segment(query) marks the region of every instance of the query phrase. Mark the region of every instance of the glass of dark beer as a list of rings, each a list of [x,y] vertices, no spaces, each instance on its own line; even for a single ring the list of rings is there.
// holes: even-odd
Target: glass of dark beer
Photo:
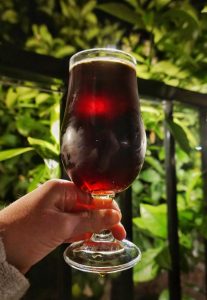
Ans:
[[[70,70],[68,95],[61,132],[61,157],[67,174],[77,187],[91,195],[95,206],[85,206],[85,208],[103,207],[113,200],[116,194],[126,190],[135,179],[139,173],[143,163],[146,149],[146,138],[140,112],[136,73],[135,67],[136,61],[132,56],[122,51],[114,49],[95,48],[76,53],[70,60]],[[94,233],[90,239],[73,243],[65,250],[64,257],[67,263],[73,267],[82,271],[105,274],[115,272],[130,268],[140,260],[141,254],[139,248],[127,240],[119,241],[115,240],[111,232],[105,230],[99,233]]]

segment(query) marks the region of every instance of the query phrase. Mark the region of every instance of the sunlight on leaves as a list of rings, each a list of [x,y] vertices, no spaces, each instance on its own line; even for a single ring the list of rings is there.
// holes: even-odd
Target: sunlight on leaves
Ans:
[[[30,151],[32,151],[35,149],[31,147],[26,147],[28,148],[19,148],[6,150],[0,151],[0,161],[3,161],[14,157]]]
[[[135,282],[143,282],[151,280],[155,278],[156,277],[159,270],[159,265],[157,264],[155,259],[162,249],[163,248],[157,248],[153,249],[149,249],[143,252],[141,261],[134,267],[134,273],[133,278]]]
[[[167,120],[167,124],[171,132],[174,136],[176,140],[179,144],[182,150],[188,154],[191,150],[189,143],[189,141],[187,137],[185,132],[181,126],[174,122],[170,120]]]
[[[142,204],[140,205],[141,217],[133,218],[133,222],[138,228],[148,232],[151,235],[153,235],[157,237],[165,239],[167,236],[167,218],[166,213],[167,215],[167,209],[165,204],[154,206],[146,204]]]

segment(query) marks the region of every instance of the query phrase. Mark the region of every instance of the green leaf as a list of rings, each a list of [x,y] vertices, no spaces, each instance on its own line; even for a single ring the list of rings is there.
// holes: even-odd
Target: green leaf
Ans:
[[[16,12],[13,10],[9,9],[7,10],[3,13],[1,17],[2,21],[4,21],[8,22],[12,24],[14,24],[18,22],[18,16]]]
[[[72,293],[73,297],[78,298],[80,298],[82,294],[82,290],[79,284],[78,283],[74,283],[72,286]]]
[[[19,115],[17,118],[16,122],[16,126],[20,134],[27,137],[29,135],[34,134],[36,135],[37,133],[42,136],[47,131],[46,126],[45,126],[40,122],[36,122],[38,121],[30,117],[30,115],[25,114],[23,115]],[[25,125],[26,123],[26,127]]]
[[[202,13],[207,13],[207,5],[205,5],[201,12]]]
[[[60,0],[60,4],[61,10],[63,16],[68,17],[69,13],[69,6],[63,1],[65,0]]]
[[[151,280],[155,278],[156,277],[159,270],[159,267],[155,259],[162,249],[163,248],[156,248],[154,249],[149,249],[143,252],[141,261],[134,267],[134,274],[133,278],[135,282],[143,282]]]
[[[180,245],[181,245],[190,250],[193,248],[193,242],[191,237],[192,237],[191,233],[187,234],[183,234],[181,231],[179,234],[179,239]],[[190,229],[190,226],[189,227]]]
[[[6,95],[6,101],[5,101],[8,108],[12,108],[14,105],[16,101],[17,98],[17,94],[18,93],[14,92],[13,88],[9,88],[9,89]]]
[[[159,254],[158,254],[156,258],[156,262],[158,263],[161,268],[165,269],[170,270],[171,266],[171,259],[169,249],[169,247],[163,247],[163,248]]]
[[[34,138],[30,137],[28,137],[28,141],[30,145],[32,145],[43,158],[52,158],[57,160],[58,159],[59,151],[57,148],[57,146],[55,146],[52,144],[44,140]]]
[[[190,145],[192,145],[192,147],[196,147],[198,142],[198,139],[196,133],[195,135],[195,131],[192,131],[192,129],[189,123],[189,121],[186,125],[184,122],[185,120],[185,116],[181,119],[179,119],[174,116],[174,122],[182,127],[186,134],[186,136],[188,140]],[[194,126],[195,122],[197,122],[197,119],[196,121],[194,120],[192,125]],[[192,117],[192,114],[191,115]]]
[[[174,63],[169,60],[165,60],[158,62],[151,66],[151,72],[158,73],[165,73],[169,76],[179,76],[179,74],[181,71],[179,67],[174,64]]]
[[[154,168],[159,174],[164,175],[165,171],[164,172],[164,167],[158,160],[151,156],[146,156],[145,158],[145,162],[146,162]]]
[[[36,188],[38,187],[38,185],[44,181],[45,181],[45,172],[46,166],[43,164],[41,164],[36,167],[36,168],[31,171],[29,175],[33,177],[29,184],[27,188],[27,191],[30,192]]]
[[[158,204],[161,199],[164,198],[165,198],[165,185],[163,181],[164,180],[161,180],[157,182],[151,184],[149,188],[151,193],[151,200],[152,198],[151,203],[153,204],[157,203]]]
[[[88,41],[92,40],[95,36],[96,37],[99,32],[99,29],[95,27],[93,27],[88,30],[87,31],[87,36],[86,37]]]
[[[98,22],[96,15],[93,13],[89,13],[85,16],[86,20],[86,22],[87,20],[90,24],[95,25],[94,28],[90,28],[93,29],[99,29],[95,27],[96,25]]]
[[[150,72],[149,71],[149,67],[145,64],[138,64],[140,65],[136,65],[136,71],[137,77],[145,79],[149,79],[151,76]]]
[[[159,270],[159,266],[153,261],[141,269],[137,271],[134,271],[134,282],[144,282],[152,280],[157,276]]]
[[[166,239],[167,235],[167,216],[166,218],[167,209],[165,204],[154,206],[146,204],[141,204],[140,207],[141,217],[133,218],[133,222],[138,228],[143,230],[149,232],[149,234],[160,238]]]
[[[150,114],[150,118],[152,118],[153,114],[156,118],[160,117],[161,113],[157,107],[154,107],[146,103],[146,100],[142,103],[141,108],[141,112],[143,113],[147,113],[147,117],[149,118],[149,114]]]
[[[52,45],[53,38],[47,27],[48,26],[42,25],[39,27],[39,33],[44,41],[45,41],[50,45]]]
[[[10,133],[6,133],[2,135],[0,139],[0,145],[6,146],[8,148],[12,148],[16,147],[19,143],[19,139],[20,140],[18,135]]]
[[[74,53],[76,50],[74,46],[66,45],[67,46],[63,46],[59,48],[59,49],[55,51],[55,56],[58,58],[62,58],[66,56],[68,56]]]
[[[171,0],[155,0],[156,6],[159,10],[160,9],[162,8],[171,2]]]
[[[198,172],[194,172],[191,177],[191,179],[187,184],[186,199],[188,202],[189,204],[192,199],[194,195],[193,196],[193,192],[196,190],[196,186],[199,184],[202,177],[202,175],[200,171]]]
[[[164,289],[160,295],[158,300],[169,300],[169,292],[166,288],[165,291]]]
[[[180,209],[179,212],[179,221],[180,225],[185,226],[185,223],[187,226],[186,222],[189,222],[187,223],[192,224],[195,216],[195,212],[190,209],[191,208],[187,208],[183,210]]]
[[[26,87],[19,87],[15,90],[17,91],[18,99],[21,102],[27,101],[32,99],[36,97],[38,94],[38,90],[33,89]]]
[[[59,166],[58,162],[51,159],[44,159],[45,164],[41,164],[36,167],[29,172],[29,184],[27,188],[28,193],[38,187],[39,184],[43,183],[47,180],[53,178],[59,178],[60,175],[59,170]]]
[[[134,192],[137,194],[141,193],[143,191],[144,187],[144,186],[141,181],[137,180],[136,179],[133,183],[132,187]]]
[[[93,1],[88,1],[83,7],[81,13],[82,16],[84,17],[93,10],[96,6],[96,1],[95,1],[91,0]]]
[[[43,103],[48,101],[48,100],[51,96],[49,94],[45,93],[40,93],[36,96],[35,101],[37,104],[37,105],[41,105]]]
[[[19,148],[7,150],[0,151],[0,161],[3,161],[14,157],[27,152],[30,151],[35,150],[31,147],[26,147],[28,148]]]
[[[139,54],[135,52],[131,52],[131,54],[135,57],[138,62],[144,63],[145,62],[145,58]]]
[[[170,120],[167,120],[166,122],[169,129],[173,135],[175,139],[178,143],[181,148],[185,153],[189,155],[189,153],[191,150],[187,136],[185,132],[181,126],[174,122]]]
[[[181,9],[179,8],[172,8],[165,13],[164,16],[173,20],[180,20],[181,23],[190,26],[190,28],[194,29],[194,30],[198,28],[199,24],[199,19],[194,10],[192,10],[192,6],[191,6],[186,3],[186,4],[183,5]],[[181,25],[180,22],[179,25]]]
[[[133,9],[131,9],[126,5],[125,4],[112,2],[112,3],[98,5],[97,8],[124,21],[129,23],[135,25],[140,28],[144,28],[144,24],[142,20],[140,15],[136,13]]]
[[[155,171],[156,170],[151,169],[147,169],[143,171],[142,171],[139,176],[139,178],[147,182],[152,183],[160,181],[160,174]]]

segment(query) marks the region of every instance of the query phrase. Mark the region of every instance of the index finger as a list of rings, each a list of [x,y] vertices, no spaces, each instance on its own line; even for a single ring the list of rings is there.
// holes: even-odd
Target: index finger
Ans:
[[[116,201],[111,199],[112,200],[101,200],[101,201],[94,199],[92,197],[87,201],[77,201],[73,208],[72,207],[71,212],[79,212],[87,210],[93,210],[108,209],[112,209],[117,211],[120,213],[121,213],[118,205]]]
[[[78,205],[86,206],[90,205],[90,204],[92,200],[90,194],[85,193],[83,192],[75,186],[75,184],[69,181],[60,179],[55,179],[47,181],[45,184],[43,184],[42,188],[47,191],[48,189],[50,196],[48,200],[50,203],[53,199],[56,206],[56,207],[62,211],[70,212],[72,210]]]

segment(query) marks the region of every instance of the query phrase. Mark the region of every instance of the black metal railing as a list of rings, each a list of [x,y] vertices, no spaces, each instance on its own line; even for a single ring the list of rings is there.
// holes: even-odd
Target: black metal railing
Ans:
[[[49,90],[51,82],[58,78],[63,83],[59,86],[67,87],[68,73],[68,60],[62,60],[17,49],[10,45],[0,45],[0,78],[2,82],[8,82],[8,77],[11,84],[18,84],[25,81],[31,81],[35,83],[37,88]],[[196,107],[200,114],[200,137],[202,149],[202,164],[203,188],[204,212],[207,213],[207,173],[207,95],[170,86],[160,82],[152,80],[138,79],[139,94],[152,100],[163,102],[163,107],[165,115],[165,122],[173,119],[173,100]],[[169,272],[169,286],[170,300],[181,300],[181,289],[179,257],[178,222],[178,217],[176,195],[176,173],[175,150],[175,141],[167,126],[165,126],[165,146],[166,159],[165,163],[166,169],[166,185],[168,213],[168,234],[169,248],[171,259],[171,269]],[[132,270],[122,272],[120,276],[113,280],[111,298],[113,300],[117,299],[122,300],[128,299],[133,300],[133,285]],[[60,258],[58,261],[58,268],[59,276],[55,277],[58,294],[57,299],[66,300],[72,299],[71,292],[71,286],[68,281],[71,279],[71,272],[69,267],[63,262],[62,255],[62,247],[60,250]],[[123,217],[123,221],[128,233],[128,237],[132,239],[132,200],[131,189],[129,189],[121,195],[124,201],[121,201],[122,205],[128,204],[126,208],[122,207]],[[37,271],[42,274],[44,279],[47,275],[45,269],[40,266]],[[205,263],[207,267],[207,241],[204,241],[205,249]],[[62,88],[65,95],[62,102],[63,106],[66,98],[66,88]],[[204,281],[207,287],[207,274]],[[33,299],[32,296],[24,299]]]
[[[164,101],[165,123],[165,141],[164,143],[166,156],[165,161],[166,182],[167,204],[168,235],[169,247],[169,251],[171,259],[171,269],[168,274],[169,280],[170,299],[181,299],[180,271],[179,245],[178,232],[178,221],[177,200],[176,177],[175,147],[175,142],[173,137],[166,123],[173,120],[173,103],[168,101]]]

